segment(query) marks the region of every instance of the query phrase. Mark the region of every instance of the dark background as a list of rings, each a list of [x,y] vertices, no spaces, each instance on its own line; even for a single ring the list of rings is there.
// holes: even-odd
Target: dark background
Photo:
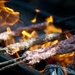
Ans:
[[[13,9],[15,10],[13,11],[17,11],[20,12],[20,20],[23,21],[25,26],[28,26],[34,23],[31,23],[31,21],[34,17],[36,14],[35,9],[39,9],[40,11],[37,15],[37,19],[36,23],[40,23],[45,21],[46,18],[52,15],[54,17],[54,21],[60,20],[67,17],[74,16],[75,16],[75,11],[74,12],[75,8],[75,0],[9,0],[9,2],[6,2],[5,5]],[[74,29],[75,27],[75,17],[73,19],[69,20],[66,21],[58,24],[55,24],[56,27],[61,27],[63,29]]]
[[[53,17],[57,19],[64,18],[70,16],[74,16],[75,14],[75,10],[74,12],[75,8],[75,0],[8,0],[10,1],[6,3],[6,6],[13,8],[15,11],[19,11],[20,13],[20,19],[27,25],[31,24],[30,21],[31,20],[33,19],[36,13],[35,14],[35,9],[39,9],[40,11],[40,12],[37,17],[37,22],[36,23],[44,21],[46,17],[50,16],[51,15],[55,16]]]

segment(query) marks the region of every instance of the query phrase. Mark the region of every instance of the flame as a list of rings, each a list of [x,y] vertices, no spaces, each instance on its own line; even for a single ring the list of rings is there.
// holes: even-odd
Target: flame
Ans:
[[[53,16],[48,16],[50,17],[46,18],[46,22],[50,22],[53,23]]]
[[[15,12],[13,9],[9,8],[4,5],[5,2],[9,2],[8,1],[0,0],[0,26],[5,25],[13,25],[19,21],[19,12]]]
[[[4,3],[8,1],[1,0],[0,5],[0,26],[5,25],[13,25],[19,21],[19,12],[16,12],[12,9],[5,6]],[[65,67],[67,67],[65,65],[74,63],[74,55],[75,53],[73,52],[71,53],[64,54],[58,55],[56,55],[56,59],[58,62],[57,63]],[[61,28],[56,28],[53,23],[53,16],[48,16],[50,17],[46,18],[46,22],[48,22],[48,25],[47,25],[45,30],[43,31],[47,34],[48,34],[56,32],[60,32],[61,34],[62,30]],[[31,33],[28,32],[24,30],[20,33],[22,33],[22,39],[23,41],[29,39],[30,38],[37,37],[38,36],[37,32],[33,30]],[[58,40],[54,40],[56,41],[48,42],[46,43],[41,45],[37,45],[30,47],[29,51],[30,50],[32,50],[42,47],[42,48],[45,47],[55,44],[59,41]],[[37,15],[40,11],[41,10],[37,9],[35,10],[36,14],[32,20],[30,21],[33,23],[35,23],[37,20]],[[6,45],[13,43],[15,43],[15,41],[14,37],[10,36],[12,38],[6,41],[5,42]],[[70,38],[68,37],[72,36],[71,33],[65,33],[66,38]],[[7,32],[9,32],[11,31],[10,27],[7,27],[6,31],[7,29]],[[17,49],[12,51],[16,52],[15,51],[19,51],[19,48],[15,48]],[[16,53],[17,57],[18,57],[20,56]],[[67,75],[65,69],[64,72],[65,70],[65,75]],[[39,72],[41,72],[45,71],[43,70],[41,71]]]
[[[28,31],[23,30],[22,33],[23,37],[22,35],[22,40],[20,41],[25,40],[26,40],[30,38],[37,37],[38,35],[36,31],[32,31],[32,33],[26,32]]]
[[[5,44],[6,46],[10,44],[15,43],[15,39],[14,38],[12,35],[8,35],[10,36],[10,39],[5,41]],[[11,28],[9,27],[6,28],[7,32],[11,32]]]
[[[36,13],[39,13],[41,11],[39,9],[35,9]]]
[[[36,14],[32,20],[30,21],[33,23],[35,23],[37,20],[37,14],[41,11],[39,9],[35,9]]]
[[[23,30],[22,33],[23,36],[27,36],[27,37],[31,38],[31,36],[27,31]]]
[[[0,6],[5,6],[4,3],[9,1],[1,0],[0,1]]]
[[[36,31],[34,30],[33,32],[32,30],[31,37],[35,37],[33,38],[38,37],[38,35]]]
[[[60,32],[61,34],[62,30],[61,28],[57,28],[52,24],[53,22],[53,17],[51,16],[47,18],[46,21],[50,23],[47,25],[45,30],[43,31],[47,34],[48,34],[56,32]]]
[[[11,31],[10,27],[7,27],[6,31],[7,29],[7,32],[9,32]]]
[[[68,30],[64,31],[69,33],[65,33],[66,38],[68,38],[72,36],[72,35]]]
[[[50,46],[51,42],[48,42],[44,44],[41,46],[43,48],[49,46]]]
[[[36,31],[32,31],[32,33],[28,33],[27,31],[23,30],[22,33],[23,37],[22,35],[22,40],[20,41],[28,40],[26,39],[33,38],[34,36],[34,38],[38,36],[37,32]],[[28,50],[33,50],[38,48],[40,45],[35,45],[29,48],[31,49]]]
[[[37,19],[36,20],[37,16],[35,16],[34,19],[31,20],[32,23],[35,23]]]

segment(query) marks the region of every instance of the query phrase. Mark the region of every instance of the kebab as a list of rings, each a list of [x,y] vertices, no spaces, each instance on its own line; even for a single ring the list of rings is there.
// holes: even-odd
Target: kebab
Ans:
[[[0,40],[9,40],[10,38],[10,36],[15,36],[15,33],[11,31],[7,32],[0,33]]]
[[[34,45],[46,43],[46,42],[54,40],[58,38],[59,38],[60,34],[59,32],[55,32],[57,33],[47,34],[46,34],[42,36],[34,38],[29,39],[23,42],[19,42],[12,44],[5,46],[7,47],[1,48],[0,47],[0,51],[5,50],[8,54],[12,55],[21,50],[24,50],[29,48]]]
[[[0,71],[13,66],[17,65],[17,64],[25,62],[27,64],[28,64],[32,65],[38,63],[42,60],[44,60],[54,55],[67,53],[75,51],[75,35],[74,35],[69,38],[65,40],[63,40],[59,42],[54,45],[48,47],[37,49],[32,51],[28,51],[24,52],[24,54],[19,58],[14,59],[0,63],[2,65],[7,64],[11,62],[15,62],[12,64],[10,64],[1,68],[0,67]],[[20,61],[16,61],[20,59],[21,59],[23,60]],[[26,62],[26,61],[30,61],[27,63]]]
[[[71,52],[75,50],[75,35],[74,35],[68,39],[64,40],[61,41],[54,45],[47,47],[38,49],[31,51],[26,51],[23,55],[23,56],[26,55],[28,56],[24,59],[22,60],[25,60],[26,62],[26,60],[30,62],[27,64],[32,64],[32,65],[36,63],[38,63],[42,60],[44,60],[52,56],[57,54],[61,54]]]
[[[39,37],[33,38],[31,38],[23,42],[19,42],[12,44],[5,46],[7,47],[1,48],[0,46],[0,51],[5,51],[9,54],[12,55],[21,50],[24,50],[29,48],[34,45],[41,44],[51,41],[58,39],[62,34],[67,33],[69,32],[67,30],[66,32],[60,33],[58,32],[50,34],[46,34]],[[70,32],[75,31],[75,30],[70,30]]]

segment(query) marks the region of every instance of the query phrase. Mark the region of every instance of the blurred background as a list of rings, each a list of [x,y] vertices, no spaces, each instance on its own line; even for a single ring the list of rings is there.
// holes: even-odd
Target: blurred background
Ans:
[[[20,1],[24,3],[30,4],[29,5],[39,9],[41,9],[50,13],[61,16],[64,17],[62,16],[67,16],[74,15],[75,11],[74,12],[75,6],[75,0],[10,0],[12,1],[16,1],[14,2]],[[26,6],[26,5],[25,4],[25,6]]]
[[[75,10],[74,12],[75,8],[75,0],[9,0],[9,2],[6,2],[6,6],[8,6],[14,9],[15,10],[20,12],[21,14],[20,13],[21,17],[20,15],[21,20],[23,20],[26,24],[30,24],[30,20],[34,18],[34,17],[36,13],[35,11],[34,13],[35,9],[39,9],[40,11],[40,13],[38,15],[42,16],[42,18],[41,20],[41,18],[39,18],[42,22],[43,20],[42,19],[46,19],[45,18],[51,15],[55,16],[56,17],[63,17],[74,16],[75,14]],[[26,18],[24,16],[25,14]],[[29,19],[29,22],[26,21],[28,21]],[[37,23],[39,22],[38,20]],[[32,17],[29,17],[30,16]]]

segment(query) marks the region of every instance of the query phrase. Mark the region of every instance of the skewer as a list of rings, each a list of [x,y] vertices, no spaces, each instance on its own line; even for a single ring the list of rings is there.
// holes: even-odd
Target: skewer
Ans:
[[[10,32],[6,32],[0,33],[0,40],[8,40],[12,37],[9,36],[15,36],[15,33],[12,31],[8,31]]]
[[[12,64],[5,66],[1,68],[0,67],[0,71],[1,71],[14,66],[16,65],[24,62],[25,61],[22,60],[18,61]]]
[[[27,40],[23,42],[18,43],[20,42],[12,44],[11,44],[6,47],[2,48],[0,48],[0,51],[7,51],[5,52],[11,55],[12,55],[17,52],[21,50],[27,49],[34,45],[41,44],[51,41],[52,41],[59,38],[61,35],[69,32],[74,32],[75,30],[71,30],[69,31],[68,31],[61,33],[58,32],[50,34],[46,34],[36,38],[32,38]],[[16,49],[19,48],[18,50]]]
[[[73,52],[75,50],[75,43],[74,42],[75,42],[75,35],[69,38],[71,38],[58,42],[58,43],[52,46],[46,47],[44,48],[37,49],[32,51],[27,51],[22,56],[21,58],[16,58],[16,59],[13,59],[3,63],[3,64],[1,63],[2,66],[3,64],[11,63],[9,61],[14,62],[15,61],[15,63],[12,64],[9,64],[10,65],[4,66],[3,68],[0,69],[0,71],[3,70],[7,68],[17,65],[17,64],[22,63],[22,62],[29,61],[27,64],[33,65],[33,64],[39,63],[41,60],[44,60],[50,57],[50,56],[57,55],[57,54],[64,54],[65,53]],[[17,62],[17,60],[22,59],[22,60]],[[24,57],[24,56],[26,56]],[[73,44],[74,43],[74,44]]]
[[[1,62],[0,65],[0,66],[3,65],[8,64],[14,62],[15,62],[26,57],[27,56],[23,56],[18,58],[8,60],[8,61]]]
[[[36,38],[32,38],[27,40],[23,42],[11,44],[6,46],[7,47],[1,48],[0,47],[0,51],[2,51],[2,49],[6,51],[6,53],[10,54],[11,55],[12,55],[17,52],[21,50],[27,49],[34,45],[41,44],[45,43],[49,41],[52,41],[60,37],[60,33],[58,32],[50,34],[46,34],[42,36]],[[17,50],[17,48],[18,48],[18,49]]]
[[[72,52],[75,50],[75,35],[74,35],[68,39],[61,41],[54,45],[47,47],[38,49],[31,51],[27,51],[22,55],[26,54],[24,55],[28,55],[27,56],[25,59],[26,60],[30,62],[27,64],[33,64],[38,63],[42,60],[44,60],[54,55],[58,54],[62,54]],[[24,59],[23,59],[23,60],[24,60]]]
[[[9,64],[9,65],[7,65],[1,68],[0,68],[0,71],[5,70],[6,69],[14,66],[16,65],[22,63],[26,61],[25,57],[17,58],[16,59],[9,60],[10,61],[2,62],[2,63],[0,63],[0,65]],[[52,55],[56,55],[56,54],[64,54],[65,53],[65,50],[61,53],[61,52],[58,52],[58,53],[53,53],[52,51],[51,53],[53,53]],[[24,60],[16,61],[20,59],[23,59]],[[15,63],[9,64],[10,62],[14,62]],[[74,51],[75,48],[73,50],[70,50],[71,52]],[[66,51],[67,54],[69,51]],[[32,65],[32,63],[28,63]],[[36,58],[35,60],[37,60],[37,58],[35,57]],[[46,58],[44,58],[44,61]],[[37,61],[34,63],[35,64]],[[44,56],[46,55],[46,54]],[[33,60],[34,61],[34,59]],[[50,57],[50,56],[49,56]],[[48,58],[48,57],[47,57]],[[42,60],[42,59],[41,59]],[[14,62],[15,61],[15,62]]]

